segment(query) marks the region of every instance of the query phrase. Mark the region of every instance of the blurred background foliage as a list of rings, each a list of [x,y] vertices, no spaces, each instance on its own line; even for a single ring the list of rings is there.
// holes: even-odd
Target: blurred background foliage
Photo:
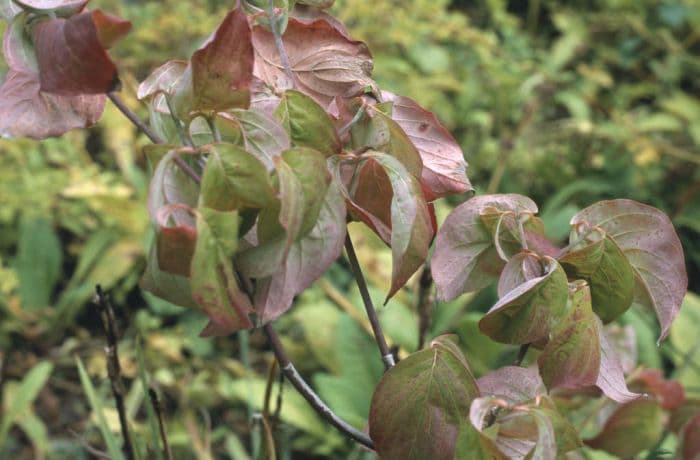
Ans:
[[[470,165],[469,176],[479,193],[516,192],[531,196],[539,205],[551,238],[565,240],[571,215],[600,198],[626,197],[649,203],[668,213],[679,231],[686,253],[691,289],[700,292],[700,5],[694,0],[532,0],[528,1],[338,0],[333,8],[355,37],[367,42],[375,57],[375,76],[382,88],[414,98],[437,114],[462,145]],[[145,205],[149,173],[140,147],[148,142],[110,105],[96,128],[39,143],[23,140],[0,142],[0,458],[80,459],[93,457],[87,446],[104,446],[99,429],[118,432],[118,421],[109,393],[98,313],[90,303],[96,283],[110,291],[125,331],[120,351],[128,384],[127,408],[140,446],[149,439],[140,369],[160,391],[175,457],[253,459],[266,452],[260,416],[273,359],[259,333],[205,340],[197,337],[206,320],[195,312],[178,308],[143,293],[138,286],[150,233]],[[347,268],[341,260],[327,275],[298,299],[295,309],[277,323],[297,365],[329,404],[352,424],[364,429],[372,390],[383,371]],[[233,2],[217,0],[93,0],[91,4],[132,20],[135,31],[112,51],[123,75],[123,98],[144,117],[148,114],[134,98],[136,84],[167,59],[187,58],[216,26]],[[700,398],[700,297],[690,293],[668,340],[657,348],[658,327],[650,313],[633,307],[613,329],[630,364],[658,367],[684,384],[689,397]],[[277,431],[277,458],[372,459],[320,421],[293,389],[284,387]],[[478,333],[477,320],[496,298],[491,289],[435,308],[427,335],[457,332],[478,376],[512,360],[516,350],[494,343]],[[414,281],[380,312],[391,343],[403,354],[416,350],[419,341]],[[380,305],[390,277],[390,252],[362,227],[352,227],[361,260]],[[103,411],[91,409],[73,357],[83,361]],[[441,218],[465,196],[438,203]],[[270,404],[276,406],[278,387],[274,384]],[[143,361],[139,359],[138,338],[143,341]],[[598,453],[586,452],[589,458],[606,458]],[[672,435],[662,447],[673,449]]]

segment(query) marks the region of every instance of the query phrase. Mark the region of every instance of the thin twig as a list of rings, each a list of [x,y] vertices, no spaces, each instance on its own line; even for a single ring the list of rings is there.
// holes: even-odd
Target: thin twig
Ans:
[[[318,414],[345,435],[353,439],[359,443],[370,449],[374,449],[373,442],[365,433],[361,432],[336,415],[319,397],[300,375],[286,353],[274,329],[270,324],[266,324],[263,329],[283,372],[287,378]]]
[[[109,454],[94,447],[89,444],[83,437],[73,430],[69,428],[68,432],[76,438],[76,439],[86,451],[92,455],[97,458],[110,460],[111,458]]]
[[[417,310],[419,318],[419,339],[418,348],[419,350],[423,348],[431,323],[431,315],[433,307],[432,287],[433,279],[429,265],[426,262],[418,284],[417,305]]]
[[[130,435],[124,401],[126,391],[121,376],[121,371],[118,352],[117,337],[118,333],[113,309],[109,300],[103,291],[100,285],[96,285],[96,303],[100,309],[101,317],[107,341],[106,351],[108,374],[111,384],[112,391],[115,399],[124,441],[123,450],[128,460],[134,460],[134,452]]]
[[[395,365],[395,359],[388,346],[384,335],[364,277],[358,260],[355,251],[350,235],[348,234],[345,241],[345,247],[351,268],[360,292],[370,324],[371,324],[375,339],[383,361],[387,370]]]
[[[153,388],[149,388],[148,392],[151,403],[155,411],[158,422],[161,441],[162,441],[164,454],[167,460],[173,460],[172,452],[169,443],[165,426],[162,410],[158,396],[156,392]]]
[[[513,362],[513,366],[521,366],[530,346],[530,344],[525,344],[520,347],[516,360]]]
[[[283,67],[286,75],[292,85],[296,86],[294,77],[288,55],[280,32],[277,26],[277,20],[274,9],[274,0],[269,0],[267,13],[271,32],[273,35],[275,43],[280,59],[281,64]]]
[[[155,144],[161,144],[166,143],[157,134],[130,109],[126,105],[115,92],[108,93],[108,97],[112,102],[129,120]]]
[[[183,145],[193,147],[193,143],[189,137],[185,132],[183,127],[179,120],[175,114],[175,110],[169,97],[166,94],[165,100],[174,125]]]

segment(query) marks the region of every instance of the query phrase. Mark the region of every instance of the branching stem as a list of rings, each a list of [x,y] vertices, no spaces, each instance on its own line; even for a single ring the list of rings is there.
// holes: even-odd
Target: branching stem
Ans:
[[[345,247],[350,265],[361,295],[375,338],[376,342],[384,363],[387,370],[395,365],[394,357],[388,346],[384,335],[363,274],[358,260],[355,251],[350,235],[346,235]]]
[[[278,28],[274,5],[274,0],[269,0],[267,14],[269,20],[271,33],[273,34],[275,43],[280,59],[281,65],[283,66],[286,76],[294,87],[296,84],[289,59],[282,37],[281,33]]]

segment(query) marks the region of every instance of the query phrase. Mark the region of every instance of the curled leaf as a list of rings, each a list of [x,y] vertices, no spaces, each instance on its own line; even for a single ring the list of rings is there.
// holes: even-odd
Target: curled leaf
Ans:
[[[171,94],[174,85],[185,71],[188,65],[188,61],[175,60],[171,60],[159,67],[151,73],[151,75],[139,85],[137,93],[137,98],[142,100],[161,92]]]
[[[619,403],[625,403],[639,398],[641,395],[633,393],[628,389],[621,363],[615,353],[614,348],[606,336],[601,321],[596,317],[594,317],[598,331],[601,349],[600,354],[600,369],[596,382],[596,386],[601,389],[606,396]]]

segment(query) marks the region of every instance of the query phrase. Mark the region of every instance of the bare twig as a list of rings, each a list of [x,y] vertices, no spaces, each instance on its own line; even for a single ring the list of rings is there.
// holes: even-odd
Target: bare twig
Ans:
[[[419,281],[417,299],[417,310],[419,317],[419,338],[418,349],[422,349],[424,345],[427,334],[430,327],[431,319],[431,315],[433,307],[432,286],[433,281],[430,268],[428,264],[424,264],[424,268]]]
[[[161,441],[162,441],[164,454],[167,460],[173,460],[172,452],[169,443],[163,417],[162,410],[158,396],[155,390],[149,387],[148,392],[151,403],[155,411],[158,422]]]
[[[275,43],[280,59],[280,61],[287,77],[290,81],[292,85],[296,86],[296,84],[287,52],[280,32],[277,26],[277,19],[274,6],[274,0],[269,0],[267,14],[270,25],[270,29],[275,41]]]
[[[374,449],[373,442],[365,433],[361,432],[336,415],[319,397],[300,375],[286,353],[275,331],[271,325],[267,324],[263,328],[282,370],[286,377],[318,414],[345,435],[370,449]]]
[[[520,347],[520,348],[517,356],[515,361],[513,362],[513,366],[521,366],[530,346],[530,344],[525,344]]]
[[[376,342],[386,369],[389,369],[395,365],[395,359],[388,346],[384,335],[364,277],[356,255],[352,241],[349,235],[346,235],[345,247],[353,274],[359,289],[375,338]]]
[[[94,447],[89,444],[83,437],[73,430],[69,428],[68,432],[76,438],[76,439],[86,451],[95,457],[101,459],[105,459],[110,460],[111,458],[109,454]]]
[[[100,309],[101,317],[107,341],[106,351],[108,374],[111,384],[112,391],[115,399],[124,441],[123,450],[128,460],[134,460],[134,452],[130,435],[124,401],[126,391],[122,380],[119,360],[117,340],[118,333],[113,309],[109,300],[103,291],[100,285],[96,285],[96,303]]]

